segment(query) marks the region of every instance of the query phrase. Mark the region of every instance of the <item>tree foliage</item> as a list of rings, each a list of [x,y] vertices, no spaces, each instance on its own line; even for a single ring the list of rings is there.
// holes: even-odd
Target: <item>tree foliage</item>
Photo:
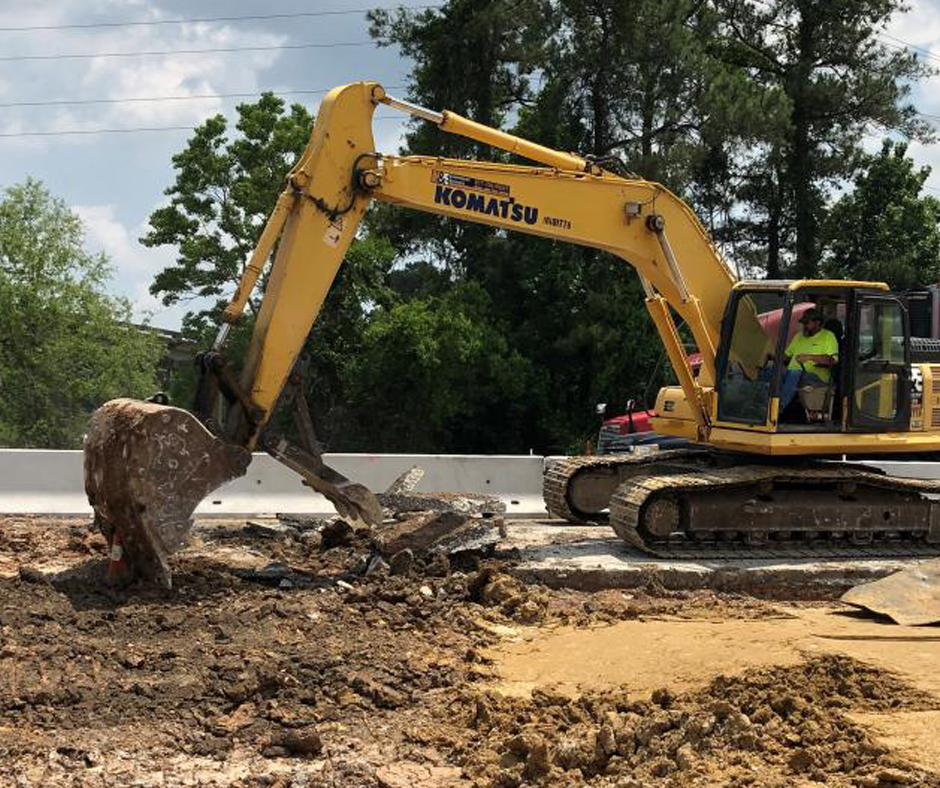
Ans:
[[[0,309],[4,327],[0,342],[0,445],[18,447],[79,448],[89,414],[102,402],[118,396],[146,396],[156,390],[156,367],[161,350],[155,339],[130,324],[130,304],[107,296],[106,287],[110,271],[105,255],[90,255],[83,250],[83,230],[79,218],[35,180],[8,188],[0,201]]]
[[[929,71],[909,53],[888,47],[878,38],[889,18],[903,11],[902,0],[555,0],[449,0],[437,9],[370,11],[371,34],[380,46],[398,46],[411,63],[406,98],[433,109],[447,109],[560,150],[591,156],[611,170],[661,181],[694,207],[730,259],[745,276],[813,275],[824,252],[827,269],[847,273],[885,268],[873,251],[900,242],[900,227],[923,235],[884,275],[898,284],[932,272],[931,204],[910,191],[920,175],[893,163],[888,174],[875,176],[881,162],[866,162],[869,181],[882,182],[884,218],[869,226],[872,256],[865,258],[828,228],[865,221],[871,183],[859,180],[852,203],[840,201],[832,210],[830,191],[844,187],[858,165],[863,135],[884,127],[924,140],[930,135],[910,104],[910,85]],[[646,312],[641,287],[627,264],[600,251],[378,204],[369,211],[307,346],[314,366],[310,395],[320,430],[334,449],[452,451],[565,451],[595,427],[594,401],[650,403],[647,395],[663,382],[661,345]],[[169,206],[154,213],[145,243],[177,246],[177,263],[159,275],[153,289],[167,300],[228,296],[292,162],[309,134],[310,113],[267,96],[239,108],[238,134],[230,141],[223,118],[208,120],[174,161],[177,171]],[[513,156],[413,119],[401,152],[517,163]]]
[[[438,452],[443,445],[467,452],[494,452],[499,446],[493,435],[500,436],[505,445],[518,446],[525,433],[526,400],[533,376],[531,364],[510,343],[492,313],[492,303],[487,293],[476,283],[462,283],[442,295],[400,302],[379,310],[366,330],[362,346],[350,358],[350,404],[357,414],[356,449],[369,450],[378,445],[384,450]]]
[[[887,282],[893,289],[907,290],[940,280],[940,199],[921,193],[931,170],[926,167],[918,169],[907,155],[907,144],[885,141],[878,155],[864,157],[852,191],[839,199],[832,208],[824,231],[827,239],[824,267],[827,273],[834,277]]]
[[[757,234],[758,246],[766,250],[766,270],[771,279],[785,271],[799,278],[815,276],[818,271],[820,230],[826,211],[828,188],[851,174],[863,135],[873,129],[896,130],[908,136],[928,140],[933,135],[908,100],[911,84],[933,72],[910,50],[887,45],[878,36],[893,15],[904,10],[903,0],[780,0],[770,3],[759,0],[712,0],[720,17],[722,34],[711,45],[717,57],[746,70],[755,84],[781,99],[786,107],[779,126],[756,149],[745,198],[764,219]]]
[[[171,159],[177,172],[175,183],[165,191],[171,203],[152,212],[149,230],[140,241],[147,246],[173,245],[178,250],[175,264],[160,272],[150,288],[167,306],[185,298],[214,298],[231,293],[284,185],[288,171],[307,142],[313,118],[302,105],[294,104],[285,112],[284,102],[268,92],[258,102],[238,105],[237,138],[229,140],[225,116],[213,116],[196,129],[186,148]]]

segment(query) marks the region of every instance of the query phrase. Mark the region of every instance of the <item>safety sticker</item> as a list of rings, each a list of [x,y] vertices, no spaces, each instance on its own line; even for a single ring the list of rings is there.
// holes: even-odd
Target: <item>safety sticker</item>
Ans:
[[[324,235],[324,242],[331,247],[336,247],[340,241],[344,227],[343,218],[340,216],[330,222]]]

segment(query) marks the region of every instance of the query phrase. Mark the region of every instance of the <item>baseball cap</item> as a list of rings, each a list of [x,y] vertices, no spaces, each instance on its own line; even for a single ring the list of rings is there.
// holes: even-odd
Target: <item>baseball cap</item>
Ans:
[[[810,321],[822,321],[823,318],[819,310],[811,308],[805,311],[799,319],[798,323],[804,324]]]

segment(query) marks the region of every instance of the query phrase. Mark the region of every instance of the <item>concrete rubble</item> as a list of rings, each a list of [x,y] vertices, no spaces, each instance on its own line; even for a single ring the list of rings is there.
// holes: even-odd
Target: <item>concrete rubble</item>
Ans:
[[[622,542],[610,528],[605,526],[578,526],[556,521],[514,520],[507,524],[507,538],[498,544],[497,555],[513,561],[512,573],[529,582],[537,582],[550,587],[594,591],[615,588],[636,588],[653,584],[668,590],[708,589],[725,592],[741,592],[770,598],[807,599],[838,595],[858,584],[880,579],[899,571],[922,564],[927,558],[841,558],[825,559],[763,558],[667,559],[652,557]]]
[[[940,623],[940,559],[925,561],[892,574],[887,577],[852,588],[840,597],[843,602],[889,617],[898,624],[919,626]]]
[[[408,514],[432,511],[439,512],[456,512],[468,515],[491,515],[505,513],[506,505],[496,496],[480,494],[442,492],[417,492],[416,488],[424,475],[424,470],[415,465],[397,478],[383,493],[379,493],[377,497],[387,516],[400,517]]]

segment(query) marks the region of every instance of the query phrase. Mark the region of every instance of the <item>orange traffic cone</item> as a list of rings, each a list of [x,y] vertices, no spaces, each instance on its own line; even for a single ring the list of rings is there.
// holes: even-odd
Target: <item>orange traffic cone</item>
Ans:
[[[108,584],[114,586],[125,585],[129,583],[131,579],[131,575],[130,568],[125,557],[122,537],[119,531],[115,530],[113,536],[109,554],[109,562],[107,570],[107,580]]]

